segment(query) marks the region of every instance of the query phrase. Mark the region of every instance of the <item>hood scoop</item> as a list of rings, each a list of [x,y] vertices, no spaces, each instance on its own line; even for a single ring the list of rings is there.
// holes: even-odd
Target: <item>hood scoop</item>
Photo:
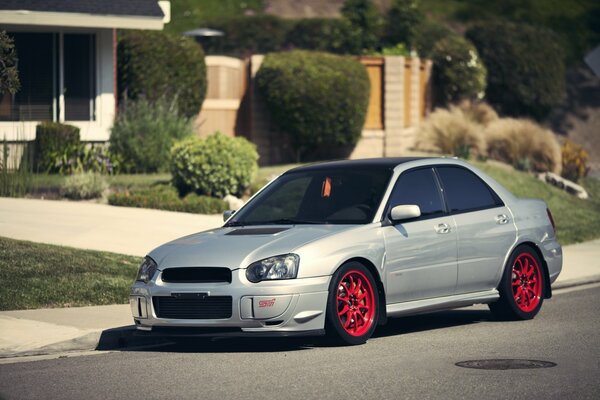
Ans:
[[[225,235],[232,235],[236,236],[243,235],[270,235],[278,233],[289,229],[290,228],[272,227],[265,228],[247,228],[237,229],[230,232]]]

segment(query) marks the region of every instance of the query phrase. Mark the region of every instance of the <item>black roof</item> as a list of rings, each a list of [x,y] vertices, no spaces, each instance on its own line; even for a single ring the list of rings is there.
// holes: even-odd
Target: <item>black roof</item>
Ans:
[[[0,0],[0,10],[23,10],[43,12],[78,13],[98,15],[138,16],[147,17],[158,17],[162,18],[164,15],[159,5],[157,0]]]
[[[334,161],[311,164],[294,168],[286,172],[293,172],[310,171],[314,170],[335,169],[357,168],[374,169],[386,169],[391,170],[400,164],[412,161],[430,159],[433,157],[388,157],[384,158],[378,158]]]

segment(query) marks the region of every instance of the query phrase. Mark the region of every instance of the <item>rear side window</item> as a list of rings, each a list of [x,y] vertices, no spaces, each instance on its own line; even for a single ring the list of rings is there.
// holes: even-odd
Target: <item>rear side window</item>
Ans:
[[[450,212],[464,212],[496,207],[502,204],[500,200],[482,180],[472,172],[466,169],[458,167],[436,167],[440,177]]]
[[[402,174],[398,179],[391,195],[388,211],[392,208],[398,205],[405,205],[414,204],[420,207],[422,218],[427,218],[444,214],[444,210],[441,196],[433,173],[433,169],[428,168],[409,171]]]

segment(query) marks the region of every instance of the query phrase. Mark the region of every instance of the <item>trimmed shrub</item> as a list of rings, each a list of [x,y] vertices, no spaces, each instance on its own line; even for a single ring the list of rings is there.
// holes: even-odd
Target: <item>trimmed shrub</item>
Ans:
[[[290,135],[293,147],[296,151],[298,160],[310,152],[319,148],[336,147],[342,145],[355,145],[360,137],[365,120],[370,92],[370,83],[365,67],[359,62],[349,57],[317,52],[299,51],[282,53],[274,53],[266,56],[256,76],[256,84],[266,103],[272,117],[282,131]]]
[[[568,139],[567,138],[561,148],[562,164],[562,170],[561,175],[565,178],[576,182],[587,176],[590,168],[587,166],[588,154],[581,145],[576,144]]]
[[[404,43],[410,48],[413,46],[417,28],[423,18],[423,15],[418,8],[418,0],[393,0],[391,6],[387,12],[385,24],[385,29],[384,38],[387,43],[391,44]]]
[[[169,99],[176,99],[178,111],[189,118],[198,114],[205,97],[207,85],[206,68],[203,49],[192,38],[170,35],[166,33],[157,31],[127,31],[120,34],[118,46],[118,86],[120,98],[137,99],[143,97],[152,102],[165,97]]]
[[[488,144],[488,157],[511,164],[516,168],[522,170],[541,172],[551,171],[560,174],[561,164],[561,150],[556,138],[552,132],[529,120],[508,118],[503,118],[491,123],[485,130],[485,137]]]
[[[474,46],[466,40],[457,36],[449,36],[436,43],[432,52],[433,68],[433,83],[436,103],[444,105],[466,99],[483,99],[486,83],[486,68],[482,63]]]
[[[448,109],[439,108],[432,112],[420,128],[416,144],[416,148],[420,150],[428,151],[445,154],[449,154],[463,158],[468,158],[471,156],[484,156],[486,149],[485,141],[483,137],[481,127],[467,116],[459,107],[452,107]]]
[[[222,54],[231,54],[241,56],[249,54],[262,54],[281,50],[285,42],[288,31],[291,29],[293,22],[271,15],[255,15],[251,16],[240,16],[210,23],[210,27],[224,32],[225,36],[211,44],[216,47],[207,47],[207,52],[211,54],[217,53]]]
[[[467,32],[467,36],[475,45],[488,71],[486,98],[497,109],[502,113],[514,116],[529,116],[540,119],[547,115],[550,110],[562,100],[565,92],[565,69],[563,52],[556,37],[551,31],[526,25],[517,25],[506,22],[489,22],[484,25],[475,26]]]
[[[218,132],[204,139],[192,137],[175,144],[171,151],[171,171],[174,185],[182,195],[191,192],[212,196],[223,197],[228,194],[240,196],[250,184],[258,170],[258,154],[254,145],[241,137],[232,138]]]
[[[63,158],[70,159],[76,155],[78,151],[80,143],[80,139],[79,128],[70,125],[53,122],[44,122],[37,125],[36,131],[34,165],[34,169],[39,172],[58,172],[56,162]]]
[[[353,29],[352,35],[357,38],[359,50],[364,50],[368,51],[373,50],[378,46],[383,28],[383,19],[379,12],[371,0],[345,0],[341,9],[341,13],[344,18],[349,21]]]
[[[294,27],[290,30],[287,36],[286,43],[289,46],[301,49],[313,50],[344,54],[358,54],[362,50],[360,41],[351,25],[346,19],[334,18],[306,18],[298,20]]]
[[[220,199],[207,196],[202,196],[192,193],[182,198],[178,196],[177,189],[170,185],[157,185],[150,188],[143,188],[133,189],[123,192],[117,192],[110,195],[108,199],[109,204],[117,206],[159,209],[163,210],[183,212],[203,214],[214,214],[221,213],[228,209],[228,204],[224,201]]]
[[[120,160],[120,166],[123,171],[130,172],[152,172],[168,170],[169,162],[169,151],[174,142],[193,134],[191,122],[186,118],[179,115],[174,102],[170,102],[163,98],[158,99],[154,104],[143,98],[134,101],[127,100],[122,103],[120,111],[111,130],[110,145],[110,152]]]
[[[108,188],[108,184],[104,176],[98,173],[90,172],[84,172],[71,175],[72,176],[67,177],[63,185],[60,190],[61,195],[68,198],[77,200],[97,198],[102,196],[102,193]]]

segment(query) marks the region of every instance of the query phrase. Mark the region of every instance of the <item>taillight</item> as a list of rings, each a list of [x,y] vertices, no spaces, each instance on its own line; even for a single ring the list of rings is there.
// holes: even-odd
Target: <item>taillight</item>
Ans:
[[[556,232],[556,226],[551,212],[547,207],[547,212],[548,216],[553,228],[555,234]]]

